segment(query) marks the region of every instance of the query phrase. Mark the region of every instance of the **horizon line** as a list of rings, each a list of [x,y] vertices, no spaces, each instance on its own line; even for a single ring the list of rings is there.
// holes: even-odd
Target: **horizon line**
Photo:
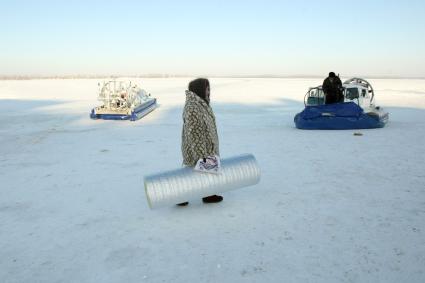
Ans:
[[[327,76],[317,75],[302,74],[286,75],[259,74],[243,75],[209,75],[201,74],[203,75],[183,74],[101,74],[85,74],[63,75],[0,75],[0,80],[26,80],[49,79],[97,79],[106,78],[110,79],[127,78],[190,78],[195,77],[218,78],[324,78]],[[425,76],[413,76],[391,75],[347,75],[341,77],[357,77],[373,79],[425,79]]]

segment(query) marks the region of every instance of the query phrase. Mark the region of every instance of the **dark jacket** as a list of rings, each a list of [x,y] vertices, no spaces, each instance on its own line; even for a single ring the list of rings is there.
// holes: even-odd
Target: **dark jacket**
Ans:
[[[336,77],[327,77],[324,81],[322,87],[323,90],[325,94],[326,100],[326,104],[336,103],[339,102],[343,102],[344,98],[342,92],[342,83],[339,77],[335,76]]]

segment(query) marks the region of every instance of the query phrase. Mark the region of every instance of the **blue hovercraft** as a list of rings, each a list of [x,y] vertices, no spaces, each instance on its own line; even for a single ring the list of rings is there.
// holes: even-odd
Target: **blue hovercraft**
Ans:
[[[147,115],[157,107],[157,100],[154,98],[144,90],[135,85],[130,82],[120,81],[113,81],[104,82],[99,92],[98,100],[102,101],[103,105],[93,108],[90,114],[90,118],[94,119],[115,120],[126,120],[135,121]]]
[[[309,89],[304,98],[305,109],[301,112],[295,115],[294,120],[295,124],[298,129],[323,130],[366,129],[375,128],[383,128],[388,121],[390,115],[380,107],[375,105],[374,100],[374,91],[370,83],[363,79],[359,78],[352,78],[343,82],[343,88],[344,102],[331,104],[326,104],[326,98],[321,86],[313,87]]]

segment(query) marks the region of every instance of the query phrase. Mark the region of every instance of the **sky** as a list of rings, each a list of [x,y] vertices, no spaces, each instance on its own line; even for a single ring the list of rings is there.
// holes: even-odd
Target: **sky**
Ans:
[[[141,1],[94,1],[0,0],[0,75],[10,76],[101,75],[127,75],[166,74],[200,76],[259,76],[263,75],[282,76],[310,75],[319,76],[333,71],[344,76],[382,76],[425,77],[425,1],[408,0],[330,1],[289,1],[251,0],[239,1],[165,1],[161,0]]]

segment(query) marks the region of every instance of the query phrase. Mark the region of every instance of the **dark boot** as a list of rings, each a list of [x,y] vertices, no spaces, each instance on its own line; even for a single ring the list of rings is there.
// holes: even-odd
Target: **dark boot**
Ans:
[[[177,206],[186,206],[190,203],[188,202],[185,202],[177,204]]]
[[[202,198],[203,202],[206,203],[217,203],[222,201],[223,199],[223,197],[218,195],[213,195],[206,197]]]

